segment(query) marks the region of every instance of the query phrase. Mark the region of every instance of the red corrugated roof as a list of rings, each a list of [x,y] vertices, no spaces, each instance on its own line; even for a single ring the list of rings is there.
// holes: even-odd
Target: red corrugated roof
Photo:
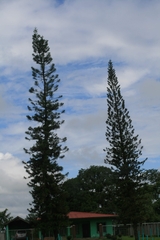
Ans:
[[[69,212],[68,215],[69,219],[75,219],[90,218],[96,218],[111,217],[116,217],[116,215],[112,214],[105,214],[99,213],[83,212]]]

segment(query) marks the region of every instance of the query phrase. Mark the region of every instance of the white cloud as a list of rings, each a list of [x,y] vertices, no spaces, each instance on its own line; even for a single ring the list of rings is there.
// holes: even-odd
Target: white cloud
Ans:
[[[8,212],[10,212],[12,216],[15,216],[20,215],[24,218],[27,213],[27,209],[31,200],[31,196],[29,194],[29,189],[27,186],[27,181],[23,179],[25,175],[26,177],[26,173],[22,164],[19,159],[13,156],[9,153],[0,153],[0,192],[1,196],[0,205],[0,210],[2,211],[7,208],[8,208]],[[22,213],[18,211],[23,207],[23,209]]]
[[[131,2],[121,1],[122,2],[115,1],[111,4],[107,1],[96,2],[96,0],[80,1],[67,1],[55,9],[52,1],[46,1],[40,0],[32,2],[31,0],[25,1],[16,0],[11,2],[6,1],[2,6],[1,11],[2,16],[1,27],[4,33],[0,41],[5,46],[1,50],[1,55],[3,60],[1,64],[3,65],[4,60],[17,66],[20,64],[27,70],[31,61],[31,36],[34,27],[38,27],[39,31],[49,40],[50,46],[53,52],[56,63],[66,63],[76,60],[84,60],[90,57],[105,57],[106,55],[124,61],[125,58],[128,62],[137,62],[137,52],[139,55],[139,64],[144,64],[144,60],[150,62],[151,56],[159,58],[158,54],[159,44],[157,30],[155,26],[160,13],[156,10],[160,8],[158,3],[154,4],[146,3],[143,7],[139,7],[138,1]],[[9,31],[5,31],[8,27]]]

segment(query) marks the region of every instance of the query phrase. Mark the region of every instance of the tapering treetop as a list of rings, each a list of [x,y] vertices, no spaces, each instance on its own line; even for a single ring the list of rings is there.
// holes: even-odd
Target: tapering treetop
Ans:
[[[120,171],[122,175],[128,174],[130,175],[134,174],[135,176],[139,170],[140,165],[144,163],[144,161],[138,161],[139,157],[142,155],[142,151],[141,140],[138,140],[138,135],[134,135],[134,130],[131,119],[129,115],[129,112],[125,106],[125,102],[121,94],[120,86],[114,69],[111,59],[108,64],[108,78],[107,95],[108,117],[106,123],[106,139],[110,146],[105,149],[106,153],[106,157],[105,162],[111,164],[115,168]]]

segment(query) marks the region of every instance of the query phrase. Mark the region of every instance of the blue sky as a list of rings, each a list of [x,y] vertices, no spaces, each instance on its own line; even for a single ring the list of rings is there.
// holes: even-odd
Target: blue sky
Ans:
[[[160,142],[160,120],[160,36],[159,31],[160,13],[160,0],[151,1],[139,0],[111,0],[33,0],[1,0],[0,5],[0,27],[1,31],[0,42],[0,195],[0,210],[7,208],[12,215],[25,217],[31,198],[26,182],[22,177],[26,174],[21,161],[29,159],[22,149],[29,147],[29,143],[25,140],[25,132],[30,124],[26,119],[28,100],[29,95],[28,90],[33,83],[31,69],[34,64],[32,60],[32,36],[34,28],[37,27],[40,34],[49,41],[50,50],[61,81],[58,94],[63,95],[64,108],[66,112],[62,117],[65,121],[59,132],[60,136],[68,137],[67,145],[70,149],[65,158],[59,162],[64,168],[64,172],[69,172],[69,177],[75,177],[81,168],[87,168],[91,165],[104,165],[105,154],[103,150],[107,144],[105,137],[107,110],[106,98],[107,76],[107,65],[110,58],[113,62],[119,82],[121,86],[121,90],[131,117],[136,134],[142,139],[143,151],[143,158],[148,157],[145,168],[160,168],[159,160],[160,156],[159,146]]]

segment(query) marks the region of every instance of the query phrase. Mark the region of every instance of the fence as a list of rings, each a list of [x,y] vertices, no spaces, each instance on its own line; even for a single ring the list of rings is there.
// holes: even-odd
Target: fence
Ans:
[[[39,240],[40,238],[39,234],[39,230],[37,229],[15,229],[13,230],[9,230],[9,235],[7,239],[12,240],[16,240],[16,234],[17,230],[24,230],[26,233],[26,238],[22,239],[22,238],[19,240]],[[64,228],[61,228],[58,236],[60,237],[58,238],[62,240],[62,237],[59,236],[67,236],[67,230],[64,226]],[[42,238],[45,240],[54,240],[53,233],[49,232],[48,231],[47,237],[45,236]],[[3,234],[0,234],[0,240],[5,240],[5,236],[3,239],[1,236]]]
[[[138,232],[139,236],[143,238],[147,236],[150,237],[160,237],[160,222],[153,222],[149,223],[143,223],[138,225]],[[111,225],[113,230],[113,235],[122,236],[134,236],[134,232],[132,224],[128,224],[124,225],[122,224],[118,224],[120,225]],[[107,235],[106,230],[106,226],[103,225],[102,228],[102,236]]]

